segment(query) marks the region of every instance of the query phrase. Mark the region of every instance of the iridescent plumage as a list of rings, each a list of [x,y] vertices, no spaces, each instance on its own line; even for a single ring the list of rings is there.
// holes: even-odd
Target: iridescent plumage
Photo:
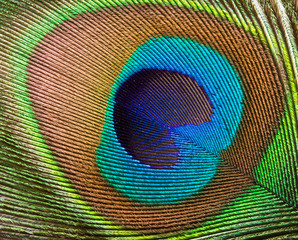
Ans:
[[[232,1],[228,0],[206,1],[141,1],[59,0],[44,1],[26,0],[0,0],[0,207],[0,239],[234,239],[262,239],[269,238],[292,239],[297,237],[298,216],[297,211],[297,138],[297,1],[266,0]]]

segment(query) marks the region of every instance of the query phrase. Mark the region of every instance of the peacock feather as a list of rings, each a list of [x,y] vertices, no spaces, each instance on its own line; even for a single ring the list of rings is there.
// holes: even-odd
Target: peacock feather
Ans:
[[[174,239],[298,239],[298,175],[298,137],[297,16],[298,2],[293,0],[45,0],[0,0],[0,235],[0,239],[109,239],[113,240]]]

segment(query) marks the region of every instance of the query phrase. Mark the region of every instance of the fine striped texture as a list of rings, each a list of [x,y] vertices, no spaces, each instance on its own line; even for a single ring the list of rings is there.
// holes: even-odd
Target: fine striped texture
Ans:
[[[271,0],[159,1],[49,0],[45,1],[27,0],[0,0],[0,239],[275,239],[298,239],[297,112],[298,101],[297,94],[297,1]]]

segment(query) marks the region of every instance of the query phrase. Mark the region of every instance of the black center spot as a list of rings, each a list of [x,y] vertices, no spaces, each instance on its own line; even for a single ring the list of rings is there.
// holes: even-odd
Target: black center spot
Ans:
[[[121,85],[116,94],[114,110],[113,114],[116,133],[120,143],[133,158],[139,160],[141,163],[149,165],[153,168],[172,168],[179,160],[179,151],[171,135],[171,128],[192,124],[197,125],[211,120],[212,110],[213,106],[203,87],[199,85],[195,80],[186,75],[173,71],[150,69],[140,71],[133,75]]]

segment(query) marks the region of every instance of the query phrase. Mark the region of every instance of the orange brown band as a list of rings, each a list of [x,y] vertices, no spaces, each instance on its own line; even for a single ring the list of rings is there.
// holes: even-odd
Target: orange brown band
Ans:
[[[242,29],[227,21],[204,12],[173,6],[145,5],[143,6],[123,6],[80,15],[62,24],[44,38],[36,48],[28,69],[28,85],[35,113],[46,140],[61,167],[81,195],[85,199],[103,216],[117,224],[149,234],[169,232],[191,228],[200,224],[216,213],[251,183],[241,174],[237,172],[234,168],[249,176],[272,136],[283,111],[283,92],[278,74],[268,48]],[[177,36],[191,39],[211,47],[226,57],[239,73],[245,96],[242,121],[233,144],[221,155],[226,163],[222,163],[214,180],[196,196],[177,204],[162,206],[150,206],[134,202],[115,190],[102,176],[96,162],[96,150],[100,142],[100,135],[103,127],[107,100],[114,82],[124,65],[139,46],[153,37],[157,38],[163,36]]]

